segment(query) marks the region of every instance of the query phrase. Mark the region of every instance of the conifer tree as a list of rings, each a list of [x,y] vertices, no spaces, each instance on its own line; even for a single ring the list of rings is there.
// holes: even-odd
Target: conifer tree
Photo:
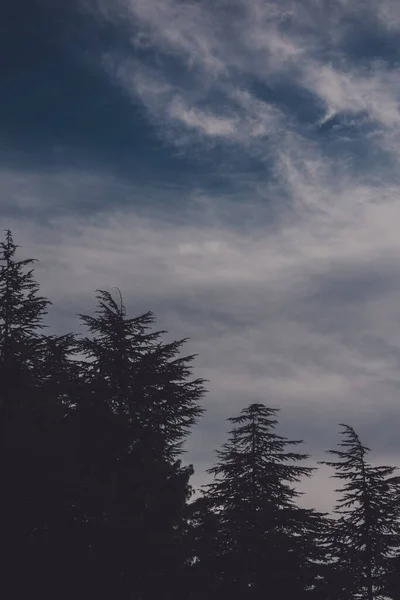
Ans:
[[[1,405],[6,404],[12,390],[17,391],[33,372],[42,346],[42,337],[39,332],[43,327],[43,318],[47,311],[47,307],[50,303],[47,299],[39,295],[39,287],[33,276],[33,269],[29,267],[36,261],[32,259],[16,260],[16,254],[18,247],[14,242],[11,231],[7,230],[5,234],[5,241],[0,243],[0,367],[1,389]]]
[[[32,572],[32,557],[40,554],[39,537],[48,527],[48,514],[45,508],[51,496],[49,482],[49,460],[53,452],[48,443],[46,424],[53,418],[54,407],[43,403],[40,374],[45,354],[46,339],[42,332],[43,324],[49,301],[39,294],[39,287],[34,278],[33,259],[17,260],[17,247],[8,229],[5,234],[5,240],[0,243],[0,460],[2,487],[0,505],[1,550],[3,555],[4,577],[10,581],[16,597],[23,594],[24,579],[18,576],[18,572],[25,572],[27,579]],[[16,593],[17,586],[21,586]]]
[[[229,439],[217,453],[218,463],[208,471],[214,476],[214,481],[205,488],[205,495],[219,518],[218,547],[218,561],[221,571],[217,578],[223,582],[224,592],[234,598],[255,599],[269,597],[275,598],[306,597],[307,592],[313,589],[313,560],[317,558],[318,550],[315,542],[317,527],[320,523],[320,516],[312,511],[299,508],[296,503],[299,493],[293,486],[302,478],[311,475],[312,468],[298,464],[308,456],[289,449],[301,441],[291,441],[275,433],[277,409],[268,408],[261,404],[252,404],[236,417],[228,419],[234,426],[229,435]]]
[[[162,590],[163,598],[177,597],[177,577],[183,568],[182,543],[185,504],[190,492],[189,479],[193,467],[182,467],[179,458],[185,437],[202,412],[199,401],[204,392],[202,379],[192,380],[190,364],[194,357],[177,357],[184,341],[169,343],[161,342],[162,332],[148,331],[155,318],[150,312],[133,319],[128,317],[121,298],[117,301],[107,291],[98,291],[98,309],[94,316],[80,316],[91,334],[81,341],[80,348],[86,359],[83,364],[84,392],[75,415],[83,442],[80,452],[80,464],[92,478],[87,487],[85,511],[93,515],[97,532],[96,552],[101,565],[99,570],[103,576],[102,593],[108,587],[114,596],[116,581],[120,594],[131,588],[134,598],[154,598]]]
[[[368,600],[375,600],[384,596],[385,581],[390,569],[391,559],[398,549],[400,529],[399,523],[400,509],[399,501],[400,477],[394,475],[396,468],[391,466],[373,466],[367,461],[368,448],[362,444],[357,434],[351,426],[342,424],[343,439],[339,445],[340,449],[326,451],[331,455],[337,457],[337,461],[323,461],[323,463],[335,469],[334,477],[345,482],[342,488],[337,490],[341,495],[335,509],[338,518],[332,522],[330,537],[330,551],[339,580],[343,581],[340,598],[360,598]]]
[[[0,507],[1,547],[8,586],[16,598],[23,597],[32,589],[43,598],[91,597],[142,600],[157,598],[186,598],[187,587],[183,585],[187,558],[185,553],[186,503],[191,493],[189,482],[193,467],[181,465],[182,446],[191,427],[202,413],[199,402],[204,392],[203,381],[191,376],[192,356],[178,356],[185,340],[169,343],[162,342],[162,333],[148,331],[155,320],[151,312],[132,320],[128,318],[121,298],[116,302],[108,292],[99,292],[99,308],[95,316],[81,316],[90,334],[78,343],[74,335],[42,335],[43,321],[49,301],[41,296],[33,275],[33,259],[19,260],[11,232],[7,231],[5,240],[0,247],[0,406],[1,430],[0,465],[2,480]]]

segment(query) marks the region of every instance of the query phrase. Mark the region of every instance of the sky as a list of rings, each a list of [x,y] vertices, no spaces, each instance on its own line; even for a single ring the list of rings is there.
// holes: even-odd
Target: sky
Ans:
[[[11,228],[23,255],[39,258],[36,274],[42,290],[54,303],[47,320],[55,332],[80,331],[75,314],[94,311],[96,289],[120,288],[131,316],[151,310],[157,315],[157,327],[169,331],[167,339],[190,338],[185,351],[197,353],[195,374],[209,379],[205,414],[187,444],[187,458],[195,467],[194,486],[207,482],[205,470],[213,464],[214,452],[226,439],[227,420],[253,401],[281,409],[279,433],[303,441],[312,466],[324,457],[324,450],[338,443],[339,422],[352,425],[372,451],[372,461],[400,465],[400,31],[400,3],[393,0],[83,0],[15,0],[2,9],[0,44],[0,229]],[[302,484],[303,504],[330,511],[334,498],[330,469],[321,466],[311,480]]]

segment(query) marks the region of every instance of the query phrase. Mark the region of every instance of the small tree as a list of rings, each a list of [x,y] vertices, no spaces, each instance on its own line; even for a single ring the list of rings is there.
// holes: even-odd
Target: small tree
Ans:
[[[384,595],[385,579],[390,569],[391,560],[399,544],[400,529],[399,525],[400,507],[399,501],[400,477],[393,475],[397,468],[390,466],[372,466],[367,460],[367,453],[371,450],[362,444],[354,429],[348,425],[342,424],[343,441],[339,445],[342,450],[330,450],[326,453],[337,457],[338,461],[323,461],[323,463],[335,469],[334,477],[347,482],[338,491],[342,495],[335,508],[338,518],[332,522],[330,537],[330,550],[338,575],[342,574],[343,584],[341,593],[343,598],[364,598],[368,600],[374,600]]]

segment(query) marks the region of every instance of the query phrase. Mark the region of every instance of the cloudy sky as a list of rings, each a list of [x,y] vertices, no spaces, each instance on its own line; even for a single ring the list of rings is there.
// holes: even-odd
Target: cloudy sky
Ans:
[[[132,316],[151,309],[173,338],[191,337],[186,351],[198,353],[196,373],[208,379],[207,412],[188,444],[189,458],[196,466],[195,484],[205,482],[204,469],[211,465],[214,450],[225,440],[225,420],[253,401],[281,408],[280,433],[304,439],[314,462],[337,441],[338,422],[351,423],[373,450],[374,461],[400,463],[400,21],[400,3],[395,0],[67,0],[15,0],[2,9],[0,121],[0,214],[2,228],[10,227],[24,252],[41,260],[36,276],[54,305],[48,320],[56,331],[76,329],[75,313],[94,309],[94,289],[120,287]],[[306,504],[329,510],[333,498],[329,472],[322,468],[304,488]]]

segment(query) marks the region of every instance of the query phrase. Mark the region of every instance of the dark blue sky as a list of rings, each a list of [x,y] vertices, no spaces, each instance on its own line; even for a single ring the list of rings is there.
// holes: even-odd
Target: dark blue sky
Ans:
[[[100,21],[81,14],[73,2],[68,9],[60,9],[48,2],[17,2],[8,4],[1,41],[3,92],[1,96],[3,155],[5,161],[18,166],[22,160],[29,168],[48,168],[69,165],[85,168],[113,168],[137,178],[144,166],[153,164],[157,168],[167,168],[170,157],[157,142],[155,134],[144,120],[141,107],[130,99],[123,90],[112,83],[102,67],[97,61],[112,42],[114,27],[108,27]]]
[[[274,177],[269,162],[257,149],[227,147],[218,139],[209,140],[205,153],[199,146],[181,148],[162,137],[157,123],[151,120],[139,98],[125,89],[104,67],[104,58],[111,55],[123,60],[127,58],[163,74],[174,85],[193,90],[194,97],[202,85],[201,74],[188,66],[187,57],[169,48],[160,48],[150,43],[139,47],[132,44],[132,35],[147,34],[150,26],[133,13],[128,21],[123,11],[99,10],[100,2],[51,2],[47,0],[17,0],[3,8],[0,49],[2,77],[0,158],[3,164],[15,168],[52,170],[62,167],[106,171],[135,182],[182,185],[190,189],[201,187],[205,189],[237,189],[238,181],[232,182],[232,171],[251,172],[254,178]],[[344,154],[362,167],[369,160],[386,164],[390,157],[380,148],[367,148],[363,142],[365,132],[375,127],[361,118],[348,125],[349,117],[340,111],[318,127],[326,112],[326,103],[291,71],[296,65],[290,65],[287,72],[270,72],[268,77],[243,69],[232,74],[239,88],[247,91],[256,99],[279,108],[291,128],[318,143],[327,154]],[[332,42],[331,36],[298,24],[290,15],[280,21],[279,28],[285,35],[301,32],[312,39],[320,56],[328,63],[353,68],[369,68],[372,61],[383,60],[385,65],[397,65],[399,49],[397,30],[388,31],[384,23],[378,22],[373,11],[364,10],[338,14],[333,3],[327,2],[316,16],[317,24],[326,27],[333,18],[342,35],[340,46]],[[235,112],[235,101],[219,85],[197,99],[197,106],[207,110],[217,105]],[[235,24],[229,26],[230,11],[226,8],[215,12],[228,22],[223,26],[229,45],[234,45]],[[243,8],[236,3],[238,16]]]
[[[154,124],[147,119],[145,107],[112,80],[102,64],[103,56],[109,53],[131,52],[129,45],[130,29],[119,22],[109,22],[100,15],[88,14],[83,5],[78,2],[64,3],[69,7],[61,8],[59,3],[39,0],[9,3],[3,16],[3,29],[0,43],[3,89],[0,99],[0,109],[3,116],[0,125],[0,158],[3,164],[18,169],[53,171],[59,168],[71,167],[84,170],[107,172],[134,182],[180,185],[192,189],[197,187],[210,188],[229,187],[231,166],[225,165],[223,147],[212,147],[206,155],[194,150],[192,154],[172,146],[163,140]],[[244,155],[237,158],[241,169],[250,169],[256,173],[263,167],[256,159]],[[132,52],[146,63],[153,63],[157,58],[151,50],[145,51]],[[162,60],[177,78],[179,62],[163,55]]]

